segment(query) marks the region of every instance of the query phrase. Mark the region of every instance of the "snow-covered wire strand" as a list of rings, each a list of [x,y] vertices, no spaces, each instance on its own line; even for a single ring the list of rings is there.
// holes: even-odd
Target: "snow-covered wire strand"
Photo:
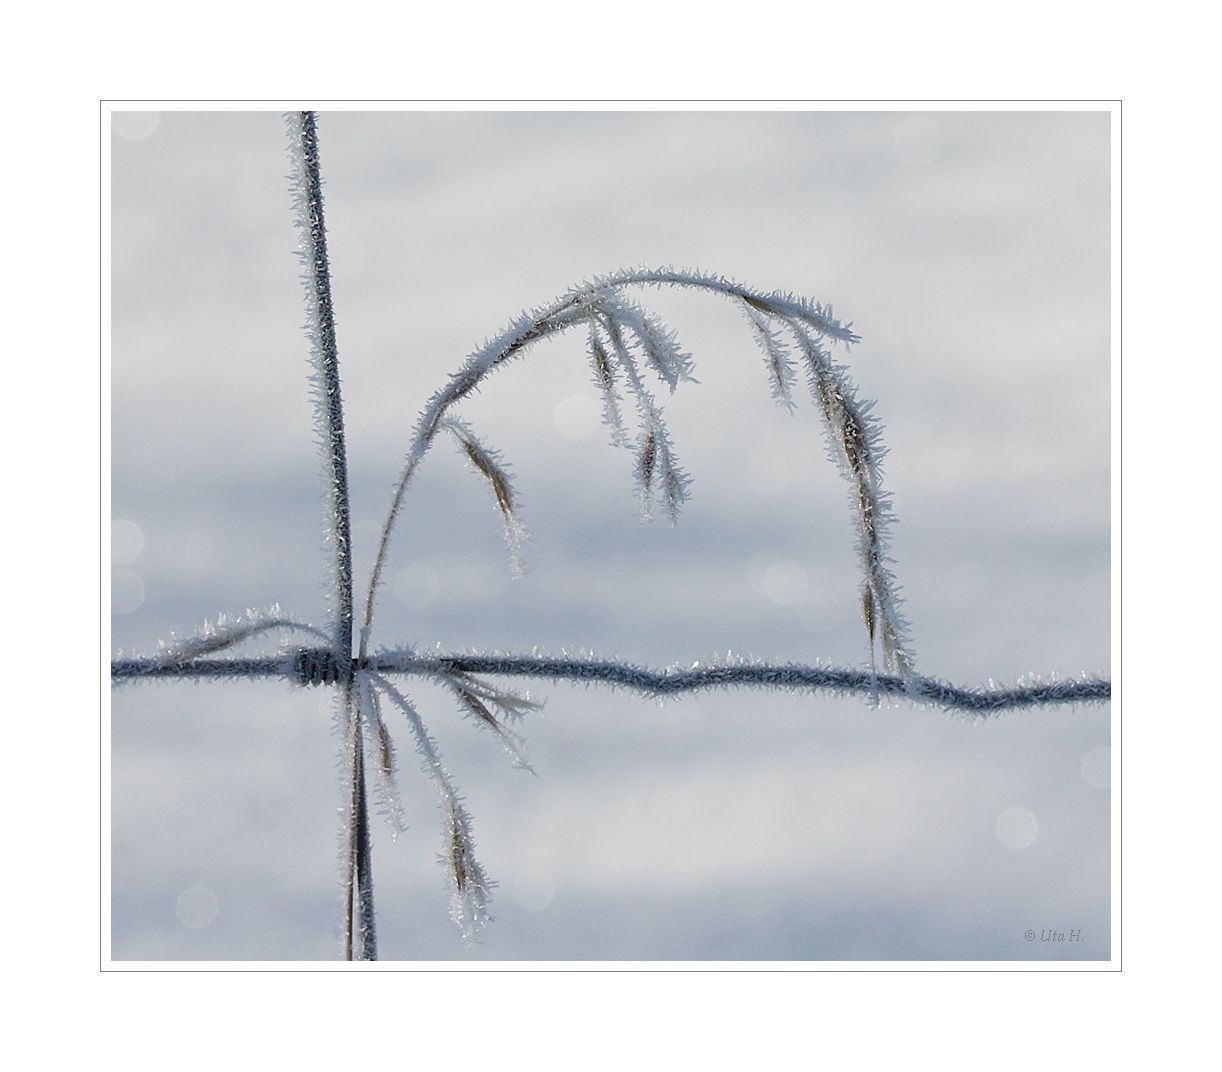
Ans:
[[[364,661],[369,670],[382,675],[403,674],[429,677],[457,673],[529,678],[621,688],[650,697],[675,697],[715,688],[777,688],[820,694],[869,697],[874,691],[912,704],[983,716],[1028,707],[1103,702],[1111,699],[1111,682],[1099,676],[1041,680],[976,687],[957,685],[924,675],[873,675],[868,669],[747,661],[714,662],[683,668],[653,669],[615,660],[559,656],[469,653],[424,655],[404,650],[376,654]],[[202,659],[171,665],[151,659],[119,659],[112,662],[112,678],[116,683],[177,678],[286,678],[299,684],[323,683],[314,670],[318,657],[293,654],[255,659]]]

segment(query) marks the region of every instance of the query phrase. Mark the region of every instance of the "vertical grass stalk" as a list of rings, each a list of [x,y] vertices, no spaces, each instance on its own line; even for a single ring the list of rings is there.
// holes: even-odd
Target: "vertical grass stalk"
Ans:
[[[345,741],[343,753],[349,780],[346,826],[346,864],[343,947],[345,959],[374,959],[376,955],[371,859],[363,762],[361,720],[351,673],[354,611],[349,494],[341,389],[328,257],[315,115],[305,111],[288,116],[290,152],[293,162],[293,199],[302,235],[303,282],[306,289],[307,325],[314,374],[311,379],[316,425],[327,475],[327,537],[332,549],[333,650],[337,666],[342,667],[341,728]]]

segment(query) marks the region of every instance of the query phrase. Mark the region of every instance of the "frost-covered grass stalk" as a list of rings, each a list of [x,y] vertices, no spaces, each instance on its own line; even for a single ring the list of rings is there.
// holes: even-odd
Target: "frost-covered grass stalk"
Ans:
[[[368,579],[355,654],[353,580],[343,418],[314,116],[306,111],[289,117],[294,202],[301,232],[316,422],[325,468],[333,618],[327,631],[285,616],[278,609],[215,622],[198,635],[165,643],[155,657],[114,659],[111,678],[117,682],[166,678],[282,677],[302,685],[336,686],[343,780],[343,954],[350,959],[376,958],[367,783],[395,832],[405,824],[396,783],[399,763],[384,709],[405,718],[423,769],[438,791],[442,830],[440,858],[450,885],[452,914],[465,938],[474,939],[488,920],[492,885],[476,857],[471,821],[437,747],[412,699],[388,678],[398,674],[442,684],[465,717],[496,738],[515,765],[533,774],[518,724],[540,704],[487,679],[501,677],[578,681],[655,696],[683,695],[707,688],[748,687],[860,696],[877,705],[884,696],[981,716],[1025,706],[1096,702],[1110,698],[1110,684],[1102,678],[1048,679],[973,690],[919,674],[889,557],[890,501],[882,483],[880,428],[832,350],[859,340],[826,306],[789,293],[760,291],[716,274],[668,267],[622,271],[584,281],[549,304],[516,317],[503,331],[477,348],[428,401],[415,425]],[[693,379],[693,362],[661,319],[637,299],[646,288],[694,290],[733,303],[758,346],[773,396],[781,408],[794,411],[799,382],[805,378],[825,432],[827,451],[846,481],[860,572],[860,607],[869,658],[861,669],[734,660],[658,670],[585,654],[444,653],[372,647],[376,605],[392,535],[413,479],[437,439],[450,438],[488,489],[503,522],[514,568],[521,569],[523,532],[509,467],[454,410],[495,372],[528,356],[535,342],[558,335],[580,335],[612,445],[627,451],[646,517],[658,506],[674,522],[691,491],[655,390],[672,392]],[[298,639],[270,655],[216,658],[218,654],[276,631]]]
[[[787,409],[794,408],[795,352],[803,365],[824,422],[829,452],[849,481],[862,573],[862,612],[868,634],[872,667],[879,648],[886,668],[907,679],[913,668],[913,657],[886,551],[886,534],[890,517],[888,498],[882,487],[880,434],[867,405],[860,403],[844,367],[834,362],[824,344],[850,344],[859,338],[824,306],[790,294],[760,292],[726,278],[701,272],[665,268],[625,271],[586,281],[546,307],[524,314],[477,351],[428,402],[418,422],[383,530],[365,600],[359,657],[367,657],[377,595],[393,529],[412,478],[441,430],[455,434],[475,467],[491,484],[506,524],[507,537],[516,559],[520,545],[520,526],[515,515],[509,477],[496,455],[480,444],[468,427],[448,416],[450,410],[481,385],[492,372],[521,357],[539,340],[584,327],[594,383],[601,395],[613,442],[635,453],[634,473],[647,516],[657,500],[674,521],[689,493],[689,479],[679,465],[661,407],[644,379],[646,371],[654,373],[671,392],[692,377],[692,363],[661,319],[639,306],[624,291],[645,286],[693,289],[730,298],[747,316],[762,350],[774,397]],[[622,411],[625,393],[636,411],[637,434],[629,434]]]
[[[292,199],[301,235],[300,255],[305,286],[306,326],[313,370],[310,380],[315,407],[315,421],[324,460],[328,511],[325,537],[331,548],[333,652],[338,665],[346,667],[351,663],[353,624],[353,588],[349,494],[343,411],[315,118],[311,111],[287,116],[292,176]],[[338,716],[344,747],[343,765],[348,781],[345,845],[344,944],[346,959],[376,959],[370,844],[364,775],[361,719],[350,673],[339,682]]]

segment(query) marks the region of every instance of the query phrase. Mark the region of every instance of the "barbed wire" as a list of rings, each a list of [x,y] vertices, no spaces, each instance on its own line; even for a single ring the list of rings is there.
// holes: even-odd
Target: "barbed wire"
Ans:
[[[528,678],[620,688],[651,697],[677,697],[710,689],[769,688],[847,696],[888,697],[980,716],[1029,707],[1104,702],[1111,699],[1111,682],[1098,676],[1040,679],[974,687],[953,684],[930,676],[914,674],[907,680],[895,675],[876,675],[865,669],[758,661],[729,661],[654,669],[616,660],[587,657],[479,653],[422,655],[409,650],[376,654],[363,660],[352,660],[346,674],[329,649],[303,648],[278,656],[180,661],[151,658],[117,659],[111,665],[112,680],[118,683],[182,678],[187,679],[282,678],[303,686],[342,683],[360,671],[432,677],[457,673]]]

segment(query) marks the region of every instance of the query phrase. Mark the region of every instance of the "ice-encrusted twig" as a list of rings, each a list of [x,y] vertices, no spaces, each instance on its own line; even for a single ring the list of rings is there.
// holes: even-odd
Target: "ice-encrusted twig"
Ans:
[[[437,678],[455,697],[464,716],[472,719],[478,726],[489,730],[497,736],[516,766],[533,775],[537,774],[530,762],[524,739],[502,719],[497,717],[497,710],[510,720],[519,720],[527,710],[538,709],[541,705],[523,699],[508,691],[498,690],[461,671],[437,673]]]
[[[334,554],[331,560],[334,656],[338,662],[346,666],[352,658],[354,609],[349,494],[343,411],[315,117],[310,111],[287,114],[293,204],[301,237],[302,280],[305,286],[306,328],[314,371],[310,379],[315,405],[315,420],[325,465],[328,506],[325,534]],[[350,676],[346,676],[339,697],[338,720],[349,760],[348,847],[346,854],[344,948],[346,959],[375,959],[377,953],[372,902],[371,856],[364,779],[361,719]]]
[[[348,658],[352,647],[353,605],[349,491],[340,378],[315,118],[311,111],[288,114],[292,201],[301,243],[298,253],[302,266],[302,281],[305,287],[306,329],[313,371],[310,380],[315,409],[315,424],[325,464],[328,505],[326,538],[332,547],[334,642],[338,655]]]
[[[420,415],[382,531],[367,590],[358,653],[363,659],[369,650],[376,599],[391,538],[409,484],[453,406],[472,393],[489,373],[518,357],[536,342],[581,325],[589,327],[592,361],[603,392],[607,418],[614,428],[618,419],[610,359],[619,364],[634,395],[642,426],[637,439],[637,476],[647,506],[656,491],[673,517],[687,494],[687,478],[676,463],[659,407],[642,382],[625,333],[632,335],[650,365],[670,389],[691,376],[690,358],[680,350],[669,330],[622,294],[624,288],[649,285],[694,289],[724,295],[757,314],[766,337],[770,331],[761,317],[770,317],[799,326],[806,333],[846,344],[858,341],[850,326],[837,321],[828,307],[788,293],[759,291],[716,274],[667,267],[623,271],[595,278],[577,286],[549,305],[520,315],[507,329],[470,355],[445,386],[434,394]],[[783,363],[778,363],[773,379],[783,392],[789,383]]]
[[[393,838],[406,831],[407,826],[397,782],[397,756],[393,739],[383,719],[377,690],[367,673],[358,671],[354,676],[354,684],[366,734],[366,762],[372,761],[372,766],[377,774],[376,789],[378,806],[391,828]]]
[[[467,941],[477,940],[481,929],[491,919],[488,909],[492,885],[475,856],[471,820],[443,763],[437,746],[412,703],[394,685],[376,673],[370,673],[370,678],[406,717],[413,734],[424,771],[434,783],[439,794],[442,813],[443,850],[438,859],[446,869],[452,892],[451,914]]]
[[[464,671],[452,670],[443,675],[495,707],[509,720],[515,722],[521,721],[527,714],[541,711],[545,705],[544,701],[531,699],[529,695],[521,695],[509,689],[495,687]]]
[[[200,633],[184,638],[173,637],[162,645],[159,657],[171,664],[180,663],[223,651],[268,632],[281,631],[302,633],[313,636],[326,642],[330,639],[327,634],[313,626],[283,616],[277,605],[264,612],[249,610],[244,614],[231,617],[221,613],[213,622],[206,622]]]
[[[615,372],[610,355],[595,322],[589,324],[588,352],[595,385],[603,398],[603,421],[611,431],[611,445],[618,447],[628,447],[628,440],[619,404],[620,400]]]
[[[444,421],[441,426],[455,437],[472,467],[486,479],[492,491],[501,516],[506,540],[510,550],[512,565],[515,573],[522,574],[525,568],[522,556],[522,545],[526,538],[526,533],[519,519],[517,511],[517,499],[508,469],[497,452],[487,447],[464,421],[451,417]]]
[[[856,524],[858,552],[863,574],[862,613],[870,643],[871,665],[875,663],[876,640],[882,651],[884,668],[907,680],[914,674],[914,657],[896,581],[889,568],[886,534],[892,519],[889,496],[882,487],[881,462],[885,453],[877,423],[871,415],[871,404],[857,401],[855,389],[844,368],[834,363],[805,325],[793,318],[782,318],[792,331],[805,358],[811,390],[822,414],[829,454],[849,483],[849,498]]]
[[[636,402],[640,429],[635,446],[636,458],[634,477],[641,496],[644,516],[650,517],[654,495],[659,493],[672,521],[677,521],[679,509],[689,495],[690,479],[678,465],[663,412],[642,380],[623,329],[613,313],[618,303],[601,301],[595,320],[596,326],[605,332],[615,362],[624,374],[628,387]]]
[[[739,304],[753,330],[757,342],[764,356],[766,366],[772,386],[773,398],[792,413],[796,408],[793,396],[793,388],[796,381],[796,374],[787,349],[780,335],[770,324],[767,316],[759,310],[757,304],[743,299]]]

